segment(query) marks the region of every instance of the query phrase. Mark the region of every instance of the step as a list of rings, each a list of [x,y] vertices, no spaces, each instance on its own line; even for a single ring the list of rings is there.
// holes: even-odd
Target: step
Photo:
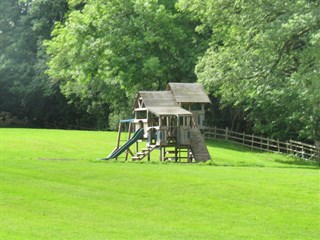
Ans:
[[[177,151],[171,150],[164,152],[167,154],[173,154],[177,153]]]
[[[143,152],[150,151],[154,149],[151,147],[147,148],[143,148],[142,151]]]
[[[141,150],[141,151],[146,154],[147,153],[151,151],[151,149],[145,149],[147,148]]]

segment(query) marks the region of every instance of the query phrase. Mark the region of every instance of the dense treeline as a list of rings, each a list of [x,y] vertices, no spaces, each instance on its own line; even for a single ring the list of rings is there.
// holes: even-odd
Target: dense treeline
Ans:
[[[15,116],[45,120],[64,121],[68,123],[87,124],[97,127],[113,127],[120,118],[130,115],[133,100],[138,90],[162,90],[168,82],[202,82],[210,94],[213,103],[208,112],[208,124],[231,128],[235,130],[251,132],[281,139],[291,138],[311,141],[320,140],[320,2],[311,0],[290,1],[282,0],[247,1],[237,0],[211,1],[193,0],[53,0],[4,0],[0,3],[1,19],[0,43],[2,49],[0,75],[1,86],[0,105],[2,111],[10,112]]]
[[[69,8],[66,0],[38,0],[34,1],[28,0],[1,0],[0,5],[0,98],[0,125],[18,125],[43,127],[48,122],[58,122],[62,125],[70,124],[78,126],[93,126],[94,117],[86,113],[86,108],[82,106],[75,107],[75,104],[68,104],[68,100],[61,94],[59,85],[55,82],[51,81],[46,73],[48,56],[45,48],[42,43],[46,39],[50,39],[51,33],[55,22],[64,20]]]

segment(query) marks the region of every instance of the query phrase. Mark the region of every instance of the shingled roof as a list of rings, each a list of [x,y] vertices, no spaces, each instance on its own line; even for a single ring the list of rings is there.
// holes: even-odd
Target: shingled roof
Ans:
[[[201,84],[195,83],[169,83],[166,91],[139,91],[135,106],[139,105],[145,107],[151,112],[158,116],[163,115],[191,115],[191,112],[188,111],[179,106],[179,103],[211,103]],[[141,102],[138,105],[138,101],[143,101]]]
[[[178,103],[210,103],[210,99],[209,98],[205,92],[203,87],[201,84],[197,83],[169,83],[167,87],[167,90],[171,91],[175,98]]]
[[[140,91],[139,93],[143,100],[144,106],[148,108],[151,107],[162,107],[160,106],[167,107],[178,106],[178,104],[175,98],[171,92],[169,91]]]
[[[153,113],[158,116],[165,115],[188,115],[192,114],[188,111],[178,106],[178,104],[175,98],[171,92],[169,91],[140,91],[139,94],[142,97],[144,106],[149,109],[149,111]]]

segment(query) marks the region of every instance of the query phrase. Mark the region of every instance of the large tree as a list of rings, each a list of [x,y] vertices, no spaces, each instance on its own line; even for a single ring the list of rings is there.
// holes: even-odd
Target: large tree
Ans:
[[[79,101],[88,106],[88,111],[103,111],[102,104],[106,102],[110,104],[113,115],[118,117],[122,114],[129,114],[133,100],[138,90],[146,90],[163,89],[169,81],[180,82],[192,82],[196,80],[194,69],[196,60],[200,53],[204,51],[205,42],[200,43],[199,35],[193,31],[194,23],[188,14],[179,14],[175,8],[175,1],[141,0],[109,0],[102,1],[88,0],[83,10],[74,10],[69,13],[67,21],[63,23],[57,24],[53,32],[54,38],[47,42],[48,52],[51,57],[49,63],[50,68],[48,72],[52,80],[59,83],[64,94],[72,101]]]
[[[45,73],[47,56],[42,45],[42,41],[49,38],[54,22],[63,19],[64,14],[67,10],[67,5],[66,0],[2,0],[0,3],[0,44],[1,48],[0,55],[0,111],[5,111],[19,117],[26,117],[30,119],[43,119],[54,118],[53,115],[58,114],[57,108],[54,104],[67,108],[66,104],[59,92],[59,88],[50,83]]]
[[[248,120],[253,123],[255,132],[285,139],[291,137],[295,138],[320,140],[320,104],[320,81],[319,77],[320,61],[320,2],[309,0],[290,1],[286,0],[269,0],[253,1],[231,0],[221,1],[179,0],[179,6],[180,10],[191,13],[203,23],[196,28],[201,32],[210,32],[212,36],[210,46],[196,66],[197,78],[222,99],[220,103],[241,109],[246,112]]]

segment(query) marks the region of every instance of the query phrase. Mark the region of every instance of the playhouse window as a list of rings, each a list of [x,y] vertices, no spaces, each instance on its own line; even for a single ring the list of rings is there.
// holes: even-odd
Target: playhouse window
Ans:
[[[188,116],[186,118],[186,123],[185,124],[186,126],[190,126],[191,124],[191,118],[192,117]]]
[[[167,117],[166,116],[162,116],[161,119],[161,125],[163,126],[167,126]]]
[[[203,126],[204,115],[200,114],[198,116],[198,124],[199,126]]]
[[[136,118],[139,119],[146,119],[147,117],[147,111],[136,111]]]
[[[199,103],[194,103],[193,105],[192,103],[192,108],[190,108],[194,111],[199,111],[203,108],[201,108],[201,104]]]
[[[184,117],[181,117],[180,116],[179,121],[180,126],[184,126]]]
[[[170,117],[169,118],[169,122],[168,126],[177,126],[177,117],[173,116],[172,116]]]
[[[190,124],[191,118],[188,116],[184,116],[179,118],[179,122],[180,126],[190,126]]]

